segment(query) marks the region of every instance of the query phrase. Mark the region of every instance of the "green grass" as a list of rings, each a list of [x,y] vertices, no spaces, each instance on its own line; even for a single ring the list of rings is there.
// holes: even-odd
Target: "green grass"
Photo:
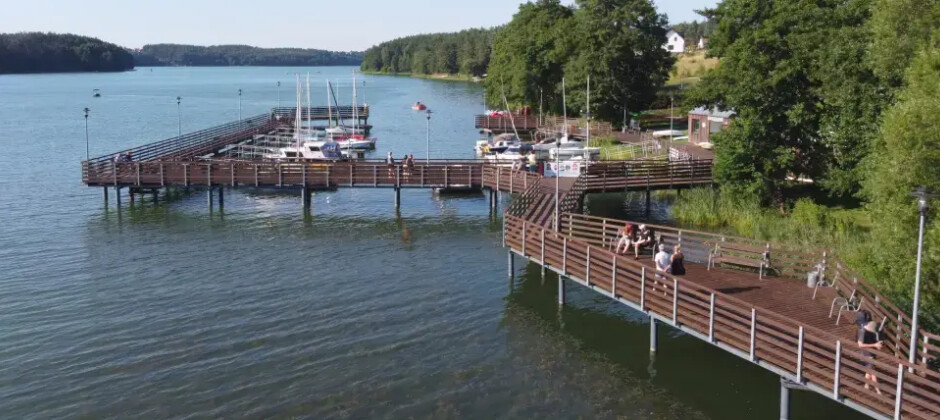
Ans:
[[[667,82],[667,85],[694,85],[698,83],[703,75],[708,71],[719,67],[719,60],[716,58],[707,58],[705,52],[699,50],[699,52],[683,54],[679,55],[675,64],[670,74],[670,78]]]

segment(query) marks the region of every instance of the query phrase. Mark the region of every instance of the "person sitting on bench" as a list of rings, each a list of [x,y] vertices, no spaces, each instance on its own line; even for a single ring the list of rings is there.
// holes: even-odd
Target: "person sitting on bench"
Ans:
[[[639,252],[641,247],[649,246],[653,244],[653,234],[652,230],[647,228],[645,224],[641,225],[633,244],[635,253],[635,259],[639,259]]]
[[[632,224],[628,222],[620,231],[620,238],[614,251],[618,254],[622,254],[628,251],[633,240],[634,236],[634,228]]]

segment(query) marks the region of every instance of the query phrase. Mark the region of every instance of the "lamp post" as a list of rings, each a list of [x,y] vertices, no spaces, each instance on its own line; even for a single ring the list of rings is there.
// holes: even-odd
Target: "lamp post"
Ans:
[[[277,81],[277,98],[278,108],[282,107],[281,106],[281,99],[280,92],[281,82],[279,81]]]
[[[426,154],[426,164],[430,163],[429,162],[430,135],[430,122],[432,111],[429,109],[427,109],[426,114],[427,121]]]
[[[84,113],[85,127],[86,153],[86,161],[90,160],[89,145],[88,124],[88,120],[90,109],[86,107],[83,110]]]
[[[929,199],[939,197],[940,195],[932,194],[927,193],[926,187],[921,186],[910,195],[918,199],[918,208],[920,216],[918,247],[915,277],[915,284],[911,332],[911,342],[909,352],[909,361],[912,365],[915,364],[917,352],[917,342],[919,311],[920,289],[922,258],[926,215],[929,205]]]
[[[670,98],[670,138],[671,142],[674,142],[674,97],[671,93]]]
[[[241,101],[242,93],[242,89],[238,89],[238,119],[240,123],[242,119],[242,105]]]
[[[177,96],[176,101],[177,101],[178,111],[178,137],[181,137],[181,99],[183,99],[179,96]]]

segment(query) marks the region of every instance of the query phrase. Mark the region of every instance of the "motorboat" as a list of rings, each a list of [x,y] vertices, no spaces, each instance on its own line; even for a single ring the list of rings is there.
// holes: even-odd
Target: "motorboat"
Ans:
[[[553,148],[549,150],[549,160],[570,160],[579,159],[591,161],[596,161],[600,158],[601,148],[593,147],[563,147]]]
[[[95,97],[96,98],[101,97],[100,90],[98,89],[94,89],[93,92],[93,97]]]
[[[364,150],[375,149],[376,138],[370,138],[360,134],[355,134],[350,136],[331,136],[332,140],[339,144],[342,149],[349,149]]]
[[[427,109],[427,106],[424,104],[420,102],[416,102],[412,107],[413,110],[418,111],[422,111]]]
[[[335,127],[329,127],[324,130],[327,134],[334,135],[342,135],[365,134],[365,129],[357,127],[333,126]]]
[[[511,146],[522,144],[521,143],[518,137],[511,133],[506,133],[484,139],[482,139],[477,141],[474,149],[477,154],[481,156],[491,153],[501,153],[507,150]]]
[[[317,161],[331,161],[342,160],[344,157],[339,144],[331,141],[305,141],[299,146],[295,144],[287,147],[272,149],[271,153],[263,155],[264,158],[286,161],[306,161],[310,160]]]
[[[494,163],[500,165],[510,165],[516,162],[521,162],[525,156],[532,152],[532,146],[527,144],[517,144],[509,146],[505,151],[498,153],[490,153],[484,156],[485,162]]]

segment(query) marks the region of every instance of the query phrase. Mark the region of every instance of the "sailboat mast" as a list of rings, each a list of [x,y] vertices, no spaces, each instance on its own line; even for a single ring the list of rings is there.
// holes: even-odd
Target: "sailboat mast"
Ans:
[[[353,125],[353,134],[358,134],[358,105],[357,86],[357,82],[356,73],[354,69],[353,74],[353,116],[354,120]]]
[[[566,137],[567,135],[568,126],[567,121],[567,113],[565,85],[565,78],[562,79],[563,109],[563,123],[564,125],[563,132]]]
[[[310,86],[310,75],[308,71],[306,78],[306,87],[307,93],[306,97],[307,101],[307,112],[308,130],[312,133],[312,117],[311,110],[312,106]]]
[[[296,109],[295,122],[295,129],[294,138],[298,145],[299,146],[301,138],[301,121],[302,117],[301,110],[301,101],[302,103],[301,94],[302,90],[299,75],[299,73],[295,74],[296,79],[295,88]]]
[[[327,80],[327,97],[328,119],[328,127],[331,128],[333,120],[332,115],[331,101],[330,94],[330,83],[328,79]]]

